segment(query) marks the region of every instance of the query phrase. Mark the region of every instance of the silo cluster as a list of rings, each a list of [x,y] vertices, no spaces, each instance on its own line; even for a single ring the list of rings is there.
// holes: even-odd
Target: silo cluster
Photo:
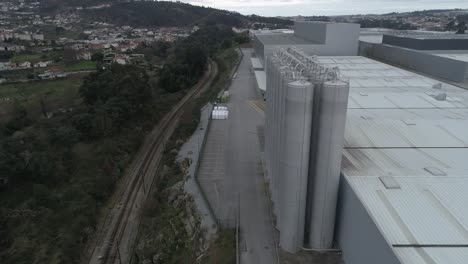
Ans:
[[[276,49],[272,56],[268,57],[266,66],[267,76],[265,135],[265,156],[271,194],[274,205],[277,227],[280,232],[280,247],[289,252],[296,252],[306,245],[318,249],[326,249],[332,247],[336,206],[339,182],[349,88],[349,82],[340,78],[338,70],[323,66],[314,58],[295,48]]]

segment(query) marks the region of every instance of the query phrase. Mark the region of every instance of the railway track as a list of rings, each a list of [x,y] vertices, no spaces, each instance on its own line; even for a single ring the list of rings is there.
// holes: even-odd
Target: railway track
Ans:
[[[197,97],[205,90],[209,87],[218,73],[218,69],[216,63],[210,59],[207,71],[203,77],[164,117],[145,139],[142,145],[130,167],[125,181],[117,194],[118,198],[112,208],[90,253],[88,259],[85,263],[92,264],[114,264],[129,263],[137,233],[140,219],[141,210],[141,206],[147,198],[152,184],[155,179],[165,145],[176,128],[184,107],[191,100]]]

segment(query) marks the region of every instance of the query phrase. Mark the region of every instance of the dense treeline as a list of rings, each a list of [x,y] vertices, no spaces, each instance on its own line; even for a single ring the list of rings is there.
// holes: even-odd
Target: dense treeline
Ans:
[[[268,24],[285,26],[291,26],[295,23],[293,21],[281,18],[273,17],[266,17],[255,15],[250,15],[248,17],[250,21],[258,23]]]
[[[4,179],[0,196],[2,203],[0,207],[0,263],[77,263],[80,258],[82,246],[86,243],[88,236],[94,228],[98,210],[112,191],[115,182],[120,176],[128,161],[131,154],[137,149],[142,133],[131,126],[144,126],[144,119],[150,121],[153,117],[149,102],[160,101],[151,97],[152,90],[145,72],[133,66],[112,65],[109,69],[98,72],[87,77],[81,89],[82,97],[85,103],[70,111],[34,121],[22,106],[18,105],[11,119],[1,127],[0,154],[0,178]]]
[[[167,61],[161,73],[161,81],[157,82],[157,77],[150,77],[144,69],[138,66],[113,64],[86,77],[79,92],[82,102],[51,117],[45,113],[43,118],[35,119],[19,103],[9,121],[0,125],[0,230],[0,263],[67,263],[79,263],[84,246],[96,227],[97,215],[108,198],[146,133],[184,94],[183,90],[196,82],[206,68],[207,58],[219,49],[230,45],[235,36],[228,28],[215,26],[201,29],[192,36],[171,46],[167,43],[154,44],[154,54]],[[172,69],[176,72],[167,73],[166,68]]]
[[[208,57],[212,55],[221,48],[229,48],[232,44],[235,35],[230,28],[223,26],[208,26],[199,30],[187,38],[177,43],[173,55],[167,61],[160,73],[159,85],[170,92],[176,92],[187,88],[191,86],[202,76],[207,64]]]
[[[292,21],[283,19],[257,16],[244,16],[238,13],[234,12],[206,7],[196,6],[180,2],[162,1],[144,1],[140,2],[136,2],[116,3],[109,7],[95,10],[87,10],[82,14],[93,20],[102,21],[120,25],[143,26],[176,26],[178,27],[200,25],[210,25],[221,24],[232,27],[241,27],[253,23],[259,23],[268,24],[272,26],[285,27],[294,23]]]
[[[221,24],[233,27],[240,27],[247,26],[253,23],[258,23],[265,24],[272,28],[283,28],[292,25],[292,21],[284,19],[272,17],[264,17],[255,15],[245,16],[235,12],[200,6],[196,6],[181,2],[165,1],[121,1],[99,0],[41,0],[41,10],[45,13],[61,12],[78,6],[83,7],[104,4],[110,5],[106,8],[94,9],[85,9],[80,13],[86,18],[92,21],[100,21],[120,25],[128,25],[138,27],[146,27],[167,26],[182,27],[198,25],[208,25]]]

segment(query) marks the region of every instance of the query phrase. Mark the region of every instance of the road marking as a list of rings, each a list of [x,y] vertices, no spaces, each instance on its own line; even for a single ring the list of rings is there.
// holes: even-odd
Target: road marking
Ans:
[[[217,183],[214,183],[214,187],[217,199],[217,205],[219,206],[217,206],[219,209],[220,205],[220,199],[219,194],[218,187]]]
[[[249,105],[257,111],[258,113],[263,114],[264,114],[264,110],[260,107],[256,101],[249,101]]]

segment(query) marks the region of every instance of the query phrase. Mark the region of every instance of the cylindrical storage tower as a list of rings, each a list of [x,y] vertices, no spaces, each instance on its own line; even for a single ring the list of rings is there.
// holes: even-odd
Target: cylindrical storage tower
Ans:
[[[308,206],[310,206],[311,218],[309,225],[309,247],[319,249],[328,249],[332,247],[335,218],[343,148],[349,90],[349,83],[341,81],[328,81],[323,84],[320,94],[319,119],[314,124],[317,130],[317,134],[311,146],[311,151],[316,152],[312,155],[311,166],[311,174],[309,188]]]
[[[267,56],[265,66],[266,64],[266,88],[267,86],[265,97],[266,102],[265,121],[264,135],[265,145],[265,155],[264,153],[267,175],[271,187],[272,182],[272,178],[271,173],[272,175],[271,164],[271,152],[270,148],[271,148],[270,140],[272,131],[271,126],[272,111],[271,113],[272,105],[271,101],[272,95],[272,79],[271,60]]]
[[[279,161],[280,166],[279,193],[280,207],[279,213],[280,222],[279,226],[280,236],[280,246],[285,250],[292,253],[297,252],[303,245],[304,237],[305,213],[307,194],[307,187],[309,164],[310,141],[312,120],[313,96],[313,85],[309,82],[302,80],[288,82],[286,89],[284,109],[285,114],[284,119],[284,130],[282,136],[283,140],[281,150],[282,157]]]
[[[275,107],[278,113],[276,122],[275,123],[277,136],[272,144],[275,146],[276,159],[275,162],[275,171],[276,175],[274,187],[274,191],[275,193],[273,203],[274,201],[274,210],[276,217],[276,222],[278,229],[282,220],[280,212],[281,202],[279,198],[281,194],[282,190],[281,179],[282,175],[281,168],[281,161],[285,159],[283,149],[284,145],[283,143],[285,139],[284,137],[285,129],[285,113],[286,99],[289,80],[288,81],[284,67],[279,67],[276,80],[278,101],[277,101]]]

